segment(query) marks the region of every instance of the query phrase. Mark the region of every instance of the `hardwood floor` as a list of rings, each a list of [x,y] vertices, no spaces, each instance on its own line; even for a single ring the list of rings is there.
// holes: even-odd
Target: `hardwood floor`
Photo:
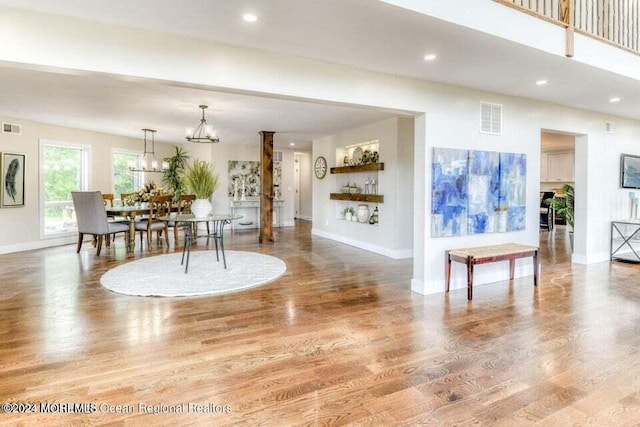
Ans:
[[[287,261],[287,275],[266,286],[228,296],[178,299],[131,297],[114,294],[101,288],[99,278],[108,268],[142,256],[139,250],[128,256],[121,238],[98,258],[89,244],[78,256],[71,246],[0,256],[0,402],[98,403],[97,412],[87,414],[0,414],[0,424],[51,425],[323,425],[534,425],[553,426],[576,425],[610,426],[640,424],[640,289],[638,281],[640,266],[616,262],[572,267],[561,231],[541,233],[542,274],[540,287],[534,290],[530,277],[476,287],[473,302],[467,303],[465,289],[426,297],[410,292],[411,260],[396,261],[324,239],[310,237],[309,223],[300,221],[297,227],[275,232],[276,244],[257,245],[257,232],[238,232],[226,239],[227,249],[266,252]],[[229,405],[224,413],[197,413],[193,411],[155,414],[141,412],[139,405],[176,405],[183,403]],[[105,405],[122,405],[133,413],[104,413]]]

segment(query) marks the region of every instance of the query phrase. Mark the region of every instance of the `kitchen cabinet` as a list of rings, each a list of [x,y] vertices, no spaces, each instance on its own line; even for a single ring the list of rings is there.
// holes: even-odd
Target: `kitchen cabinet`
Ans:
[[[541,158],[541,182],[574,182],[574,153],[542,153]]]

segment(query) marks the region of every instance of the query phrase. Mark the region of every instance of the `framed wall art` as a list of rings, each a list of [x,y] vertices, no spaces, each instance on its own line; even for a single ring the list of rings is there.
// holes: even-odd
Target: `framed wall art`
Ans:
[[[25,205],[25,164],[26,156],[21,154],[2,152],[0,156],[0,160],[2,193],[0,200],[1,207],[21,207]]]
[[[627,188],[640,189],[640,156],[631,155],[627,154],[622,154],[621,157],[620,175],[621,179],[621,188]]]

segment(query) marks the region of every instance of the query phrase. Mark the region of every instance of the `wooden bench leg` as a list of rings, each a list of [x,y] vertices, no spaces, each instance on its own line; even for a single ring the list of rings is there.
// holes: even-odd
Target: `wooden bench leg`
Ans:
[[[446,251],[445,257],[446,255],[445,279],[446,281],[446,292],[449,292],[450,288],[451,265],[451,263],[452,263],[449,252],[450,251]]]
[[[471,301],[473,296],[473,279],[474,261],[473,257],[468,257],[467,260],[467,280],[468,284],[467,295],[469,301]]]
[[[533,258],[533,266],[534,270],[533,274],[534,280],[534,286],[538,286],[538,274],[539,270],[538,259],[538,251],[537,249],[534,253]]]
[[[515,259],[511,259],[510,258],[509,263],[510,280],[512,280],[514,279],[515,267]]]

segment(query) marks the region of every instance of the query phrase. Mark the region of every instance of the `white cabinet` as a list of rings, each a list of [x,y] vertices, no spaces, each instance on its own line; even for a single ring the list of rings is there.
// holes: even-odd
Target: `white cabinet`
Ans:
[[[546,182],[574,182],[574,153],[543,153],[541,156],[541,181]]]

